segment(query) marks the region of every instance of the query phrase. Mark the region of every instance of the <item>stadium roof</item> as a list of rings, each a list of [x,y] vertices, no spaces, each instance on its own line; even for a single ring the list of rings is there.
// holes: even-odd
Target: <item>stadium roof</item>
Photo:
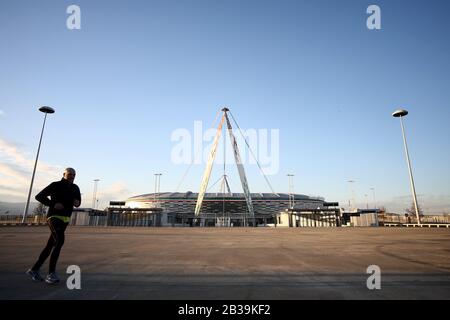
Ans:
[[[184,193],[180,192],[162,192],[156,194],[152,193],[140,195],[128,198],[127,201],[134,201],[153,200],[156,196],[159,200],[166,199],[168,200],[173,199],[187,199],[194,200],[198,198],[198,193],[194,193],[190,191]],[[289,200],[289,194],[285,193],[251,193],[252,200]],[[244,193],[205,193],[205,200],[221,199],[241,199],[245,201]],[[317,200],[324,201],[324,198],[320,197],[313,197],[301,194],[293,194],[295,200]]]

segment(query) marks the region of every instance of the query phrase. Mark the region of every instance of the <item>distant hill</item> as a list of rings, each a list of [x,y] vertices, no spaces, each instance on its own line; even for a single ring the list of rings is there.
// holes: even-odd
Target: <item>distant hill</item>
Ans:
[[[26,203],[24,202],[17,203],[9,202],[1,202],[0,200],[0,215],[21,215],[23,214]],[[28,213],[33,213],[34,208],[38,205],[38,202],[30,202]]]

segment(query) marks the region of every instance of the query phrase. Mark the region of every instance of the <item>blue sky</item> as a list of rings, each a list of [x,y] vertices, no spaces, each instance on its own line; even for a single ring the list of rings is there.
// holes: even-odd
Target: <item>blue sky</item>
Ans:
[[[401,106],[410,112],[405,121],[415,179],[422,206],[430,213],[450,211],[450,150],[449,146],[450,56],[448,12],[450,8],[448,1],[350,1],[289,1],[174,0],[164,1],[1,1],[0,6],[0,201],[25,201],[43,115],[37,111],[39,105],[51,105],[57,112],[49,118],[42,147],[35,191],[61,175],[61,168],[71,166],[77,169],[77,182],[85,195],[86,205],[91,203],[94,178],[99,178],[99,196],[102,202],[153,191],[153,173],[162,172],[161,191],[174,191],[188,165],[175,165],[171,159],[171,134],[180,127],[192,131],[196,120],[209,127],[220,108],[226,105],[230,108],[242,128],[280,129],[280,172],[268,177],[277,192],[288,192],[287,172],[295,174],[295,192],[311,195],[318,195],[346,206],[351,196],[348,180],[355,180],[354,188],[357,203],[365,207],[364,193],[372,203],[371,187],[375,187],[377,203],[397,212],[411,203],[408,174],[404,155],[399,121],[389,115]],[[255,165],[246,166],[251,192],[269,192],[268,188]],[[370,30],[366,27],[367,7],[372,3],[381,7],[382,30]],[[180,190],[198,190],[204,165],[194,165]],[[66,7],[76,3],[81,9],[81,30],[68,30]],[[228,169],[233,192],[242,192],[235,167],[230,165]],[[211,184],[221,175],[219,166],[214,169]]]

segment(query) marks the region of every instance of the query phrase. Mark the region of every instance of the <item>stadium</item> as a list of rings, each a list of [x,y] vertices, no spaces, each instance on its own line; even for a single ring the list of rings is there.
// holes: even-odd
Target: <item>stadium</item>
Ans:
[[[296,212],[308,215],[308,220],[320,221],[319,216],[326,219],[326,213],[330,211],[330,207],[338,206],[338,203],[330,203],[319,197],[312,197],[300,194],[273,193],[251,193],[251,199],[253,207],[253,215],[249,214],[248,207],[244,193],[205,193],[199,216],[194,213],[199,194],[189,191],[185,193],[173,192],[153,193],[135,196],[127,199],[122,205],[133,210],[139,209],[141,212],[157,210],[158,221],[153,221],[154,225],[169,225],[182,226],[186,225],[213,226],[269,226],[277,223],[282,224],[280,214],[293,207]]]
[[[198,193],[188,191],[184,193],[176,192],[159,192],[159,179],[162,174],[155,174],[155,192],[136,196],[129,198],[124,202],[112,203],[109,209],[110,217],[108,223],[112,225],[119,225],[132,221],[133,225],[138,221],[138,225],[167,226],[268,226],[272,225],[301,226],[340,226],[338,203],[329,203],[320,197],[312,197],[301,194],[295,194],[290,190],[289,194],[275,192],[265,174],[262,172],[272,192],[268,193],[251,193],[230,119],[227,114],[230,114],[238,131],[242,133],[234,117],[226,106],[221,110],[223,114],[219,123]],[[224,167],[220,192],[214,193],[207,192],[213,164],[222,130],[228,131],[242,188],[243,193],[235,193],[231,192]],[[257,159],[255,159],[260,169],[262,169]],[[246,146],[251,150],[247,142]]]

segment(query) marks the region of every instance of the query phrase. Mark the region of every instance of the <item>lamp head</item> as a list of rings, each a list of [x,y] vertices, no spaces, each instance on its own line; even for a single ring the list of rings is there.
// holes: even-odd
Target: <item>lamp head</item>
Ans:
[[[397,111],[393,112],[392,116],[395,117],[402,117],[407,115],[408,113],[408,111],[403,109],[398,109],[400,110],[395,110]]]
[[[43,106],[39,108],[39,112],[40,110],[41,112],[51,114],[55,112],[56,111],[52,108],[47,106]]]

